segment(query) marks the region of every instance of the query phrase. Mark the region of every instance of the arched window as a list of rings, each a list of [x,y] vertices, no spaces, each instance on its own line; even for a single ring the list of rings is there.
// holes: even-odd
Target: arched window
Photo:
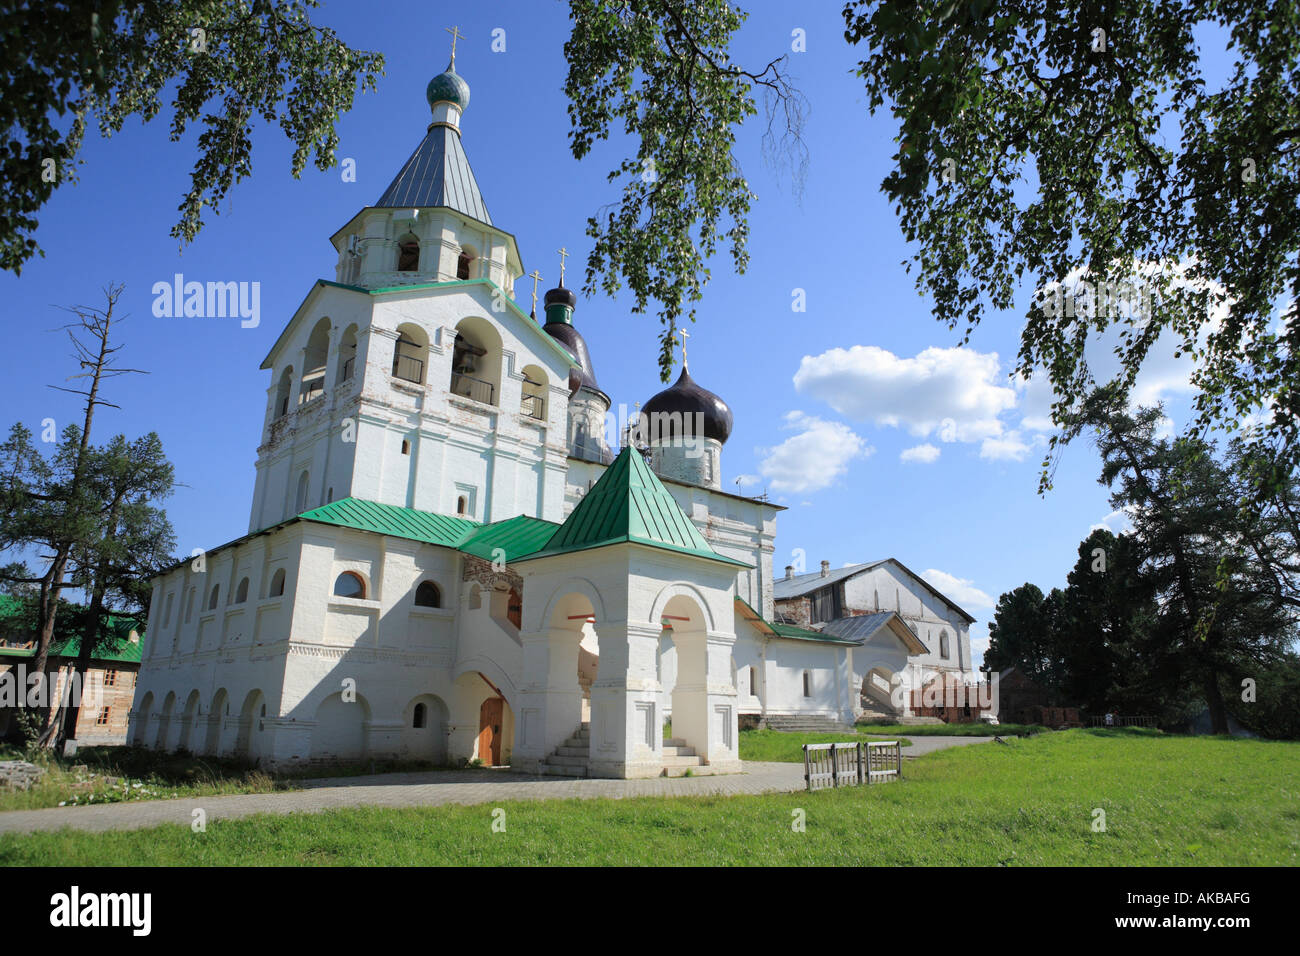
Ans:
[[[473,278],[477,278],[475,264],[478,257],[477,251],[471,246],[463,244],[457,262],[457,279],[466,280]]]
[[[208,604],[208,610],[214,610],[218,607],[219,589],[219,585],[214,585],[211,591]]]
[[[366,597],[364,581],[358,573],[347,571],[339,575],[334,584],[333,594],[342,597],[362,599]]]
[[[450,386],[451,393],[485,404],[497,405],[500,390],[502,359],[502,347],[500,333],[486,320],[470,317],[457,324],[457,332],[453,345],[452,372]]]
[[[298,404],[304,404],[319,396],[323,395],[328,357],[331,326],[329,318],[322,318],[316,324],[310,336],[304,354],[304,364],[301,379]]]
[[[309,472],[304,470],[300,475],[298,482],[295,500],[295,514],[300,514],[307,510],[307,506],[309,487]]]
[[[281,374],[277,389],[277,394],[274,414],[276,419],[282,417],[288,413],[293,374],[292,366],[285,368]]]
[[[941,631],[940,638],[940,657],[947,660],[950,656],[949,637],[947,630]]]
[[[805,670],[802,675],[803,683],[803,697],[808,698],[812,697],[811,690],[811,676],[809,671]]]
[[[468,512],[468,504],[466,496],[458,496],[457,503],[457,516],[465,516]]]
[[[168,595],[166,600],[162,626],[167,628],[170,624],[171,616],[175,594],[173,593]]]
[[[340,341],[338,358],[339,368],[337,379],[340,383],[348,381],[354,376],[357,351],[356,325],[346,328]]]
[[[544,421],[546,417],[546,407],[545,402],[547,387],[547,376],[539,367],[530,365],[523,369],[524,380],[521,391],[521,413],[534,419]]]
[[[749,674],[749,692],[751,696],[758,696],[759,685],[758,684],[758,670],[757,666],[751,666],[748,668]]]
[[[185,623],[190,623],[192,619],[192,615],[196,596],[197,588],[191,587],[187,596],[185,614]]]
[[[410,455],[410,444],[409,440],[403,439],[401,445],[401,454],[406,455]]]
[[[286,574],[284,569],[280,568],[275,571],[272,578],[268,594],[269,597],[283,596],[284,591]]]
[[[413,717],[413,728],[418,729],[423,729],[426,725],[427,709],[425,703],[417,703],[414,708]]]
[[[415,594],[415,605],[420,607],[441,608],[441,597],[439,589],[434,582],[426,580],[420,583]]]
[[[234,602],[236,604],[243,604],[247,599],[247,595],[249,584],[249,579],[245,577],[240,580],[237,587]]]
[[[399,246],[397,272],[418,272],[419,262],[420,253],[418,240],[412,235],[408,235],[399,241]]]
[[[425,359],[428,349],[428,340],[423,330],[416,326],[407,324],[398,328],[398,340],[395,346],[392,370],[393,377],[417,384],[423,384],[425,376]]]

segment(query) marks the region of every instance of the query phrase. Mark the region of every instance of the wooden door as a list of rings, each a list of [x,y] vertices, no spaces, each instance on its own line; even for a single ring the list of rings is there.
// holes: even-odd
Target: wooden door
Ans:
[[[485,699],[480,708],[480,727],[478,739],[478,757],[493,767],[501,763],[501,727],[503,711],[503,700],[498,697]]]

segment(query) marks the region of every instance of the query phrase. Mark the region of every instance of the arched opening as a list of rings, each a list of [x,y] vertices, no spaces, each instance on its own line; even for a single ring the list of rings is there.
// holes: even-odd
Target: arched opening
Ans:
[[[708,656],[707,621],[704,609],[696,598],[680,592],[670,598],[662,608],[660,622],[663,628],[660,681],[670,708],[673,737],[670,746],[699,748],[702,755],[709,737],[709,722],[717,717],[707,711],[707,695],[701,691],[708,685]]]
[[[434,581],[425,580],[417,586],[414,602],[417,607],[438,608],[442,607],[440,590]]]
[[[167,749],[172,714],[175,704],[176,696],[174,692],[169,692],[166,697],[161,711],[154,745],[155,749],[163,750]]]
[[[490,323],[480,318],[466,318],[457,325],[457,334],[454,342],[452,372],[450,388],[452,393],[484,404],[497,405],[499,400],[502,357],[500,335]]]
[[[315,326],[308,340],[304,355],[304,364],[299,393],[299,404],[304,404],[323,394],[328,357],[330,322],[328,318],[322,318]]]
[[[310,481],[308,471],[304,470],[300,474],[297,485],[295,497],[295,503],[294,514],[300,514],[307,510]]]
[[[401,443],[401,455],[410,455],[410,443],[408,439],[403,439]]]
[[[546,374],[540,367],[533,365],[524,366],[523,372],[524,380],[522,385],[521,404],[521,414],[543,422],[547,419],[546,401],[548,380]]]
[[[423,694],[410,701],[405,709],[406,719],[402,737],[402,753],[411,759],[429,761],[439,765],[447,762],[448,710],[441,698],[432,694]]]
[[[418,239],[412,233],[408,233],[398,240],[397,272],[419,272],[420,249]]]
[[[357,350],[357,326],[354,324],[349,326],[344,332],[340,340],[337,379],[339,383],[350,381],[355,373]]]
[[[457,280],[467,280],[479,277],[477,268],[478,254],[474,247],[463,244],[457,260]]]
[[[256,761],[263,755],[266,747],[266,701],[260,688],[249,692],[240,711],[240,720],[235,749],[237,754],[245,756],[251,760]]]
[[[802,696],[805,698],[812,698],[812,693],[811,672],[805,669],[802,673]]]
[[[247,599],[249,584],[249,579],[245,577],[240,580],[237,587],[233,604],[243,604]]]
[[[554,686],[554,690],[572,694],[571,714],[574,725],[588,724],[591,720],[591,704],[592,688],[598,676],[600,648],[594,606],[590,597],[580,592],[570,592],[553,603],[549,623],[552,673],[558,675],[572,674],[573,683]]]
[[[509,591],[507,597],[507,621],[517,630],[521,628],[522,624],[522,593],[516,588],[512,587]]]
[[[333,594],[340,597],[360,599],[366,599],[366,587],[364,579],[358,573],[351,571],[345,571],[336,578],[333,589]]]
[[[201,753],[212,755],[217,755],[220,749],[220,741],[223,718],[229,707],[227,691],[223,688],[215,693],[209,712],[208,723]]]
[[[356,760],[365,756],[366,746],[366,732],[369,721],[369,708],[365,699],[359,694],[354,699],[345,699],[340,692],[327,697],[317,709],[315,716],[316,725],[312,734],[311,753],[312,759]]]
[[[947,631],[943,630],[940,634],[940,657],[943,659],[950,659],[950,650],[949,635]]]
[[[211,590],[207,608],[210,612],[216,610],[218,606],[219,594],[219,585],[214,585]]]
[[[423,384],[425,380],[425,369],[428,346],[428,338],[423,329],[417,325],[407,323],[398,327],[398,339],[395,346],[392,373],[393,377],[416,384]]]
[[[268,593],[268,597],[276,597],[284,595],[286,573],[284,568],[280,568],[275,571],[272,577]]]
[[[194,746],[198,741],[192,739],[195,729],[195,724],[199,713],[200,697],[199,691],[195,688],[189,696],[182,712],[177,750],[193,752]]]
[[[132,730],[132,744],[136,746],[142,746],[146,745],[148,724],[153,706],[154,696],[152,692],[147,692],[144,696],[137,711],[135,724]]]
[[[292,385],[293,369],[290,365],[282,371],[278,383],[275,404],[275,418],[285,417],[289,410],[289,402]]]
[[[468,501],[466,496],[462,495],[458,496],[456,510],[457,515],[463,517],[468,515]]]

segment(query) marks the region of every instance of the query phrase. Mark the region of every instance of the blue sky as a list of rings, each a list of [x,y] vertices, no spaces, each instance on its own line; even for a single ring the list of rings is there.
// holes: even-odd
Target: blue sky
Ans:
[[[788,67],[812,106],[805,135],[811,160],[802,196],[760,157],[758,120],[741,134],[738,156],[759,199],[752,212],[749,271],[737,277],[719,255],[689,345],[693,377],[729,402],[737,424],[723,454],[724,488],[761,492],[790,508],[778,518],[777,574],[798,548],[811,568],[824,558],[834,566],[892,556],[929,578],[979,619],[972,632],[978,662],[996,595],[1030,579],[1045,588],[1063,583],[1081,539],[1110,514],[1094,449],[1082,442],[1067,450],[1050,495],[1036,495],[1047,398],[1039,387],[1018,388],[1007,378],[1024,312],[990,316],[967,345],[934,318],[901,264],[910,252],[879,186],[891,164],[893,128],[888,116],[870,117],[836,4],[745,3],[752,13],[738,40],[737,59],[760,65],[790,49],[793,29],[806,31],[807,53],[791,53]],[[164,118],[146,126],[135,121],[111,140],[88,136],[78,183],[62,187],[42,212],[38,238],[46,253],[16,276],[0,273],[0,302],[9,343],[0,353],[4,398],[0,424],[80,421],[76,398],[48,388],[73,373],[58,305],[101,305],[103,285],[126,283],[123,363],[151,373],[117,379],[106,390],[119,409],[100,410],[95,437],[157,431],[182,483],[168,504],[181,552],[222,543],[245,532],[269,373],[257,367],[316,278],[333,278],[335,255],[327,237],[380,194],[422,136],[429,117],[423,87],[448,61],[447,13],[375,0],[366,4],[326,3],[317,16],[352,45],[385,53],[387,75],[341,119],[339,157],[356,160],[357,182],[310,168],[296,181],[289,173],[289,147],[277,129],[261,127],[255,138],[252,177],[237,186],[194,243],[182,249],[169,236],[194,158],[197,130],[173,145]],[[606,144],[580,165],[568,152],[563,46],[569,31],[565,4],[516,1],[454,7],[462,34],[456,65],[473,90],[462,124],[465,147],[494,221],[517,236],[526,271],[540,269],[547,289],[558,277],[558,246],[567,246],[580,268],[590,247],[584,220],[619,194],[604,178],[619,144]],[[657,320],[632,314],[628,298],[581,297],[575,319],[589,341],[600,383],[617,403],[643,402],[660,388],[656,369]],[[180,272],[199,281],[258,281],[261,286],[261,324],[243,329],[237,319],[154,318],[150,288]],[[1170,362],[1152,371],[1147,395],[1171,400],[1172,418],[1185,408],[1185,370]],[[491,53],[492,30],[505,29],[506,52]],[[805,290],[806,312],[791,309],[795,289]]]

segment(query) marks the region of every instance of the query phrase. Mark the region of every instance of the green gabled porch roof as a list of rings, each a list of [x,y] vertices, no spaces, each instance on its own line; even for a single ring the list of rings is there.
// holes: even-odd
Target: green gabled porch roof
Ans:
[[[748,564],[716,553],[639,454],[625,447],[542,549],[530,555],[529,559],[592,549],[622,543],[639,544],[747,568]]]
[[[495,560],[498,549],[503,553],[505,562],[510,563],[541,550],[554,535],[561,525],[538,518],[522,515],[476,528],[458,545],[461,551],[489,561]]]
[[[457,548],[468,535],[481,526],[471,519],[442,515],[399,506],[384,504],[348,497],[308,511],[298,516],[303,520],[317,522],[399,537],[452,548]]]

